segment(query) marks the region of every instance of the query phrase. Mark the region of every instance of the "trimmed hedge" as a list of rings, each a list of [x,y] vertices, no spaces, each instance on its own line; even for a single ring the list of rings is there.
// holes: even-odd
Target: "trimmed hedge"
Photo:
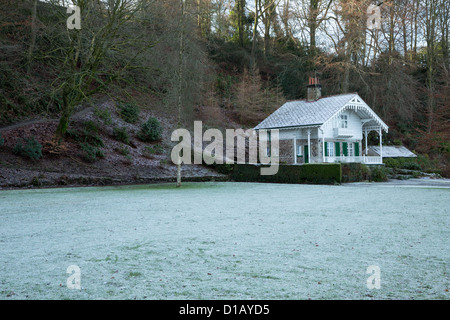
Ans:
[[[330,184],[341,183],[342,179],[341,164],[305,164],[300,166],[298,165],[280,165],[279,168],[278,173],[274,175],[261,175],[261,165],[243,164],[233,164],[232,169],[227,168],[230,173],[230,178],[235,181],[244,182],[257,182],[280,183],[300,183],[323,184]]]

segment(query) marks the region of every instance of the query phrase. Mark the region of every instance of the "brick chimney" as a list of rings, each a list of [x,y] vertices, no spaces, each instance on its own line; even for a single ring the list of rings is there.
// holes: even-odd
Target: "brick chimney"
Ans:
[[[309,83],[307,86],[307,101],[317,101],[321,96],[321,86],[319,83],[319,79],[316,77],[310,77],[309,79]]]

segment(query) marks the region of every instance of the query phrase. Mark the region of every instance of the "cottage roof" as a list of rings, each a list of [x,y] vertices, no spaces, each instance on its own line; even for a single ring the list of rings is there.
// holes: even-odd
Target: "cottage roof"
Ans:
[[[353,98],[357,94],[353,93],[320,98],[319,100],[315,101],[298,100],[294,101],[288,101],[255,127],[255,129],[263,129],[313,125],[321,125]]]
[[[361,106],[358,112],[365,117],[374,119],[376,124],[381,124],[386,131],[387,127],[382,121],[362,100],[357,93],[344,94],[321,98],[315,101],[300,100],[292,101],[288,101],[255,127],[256,130],[263,129],[270,129],[291,127],[312,126],[319,126],[323,124],[328,120],[338,113],[348,104],[353,101],[357,101]]]

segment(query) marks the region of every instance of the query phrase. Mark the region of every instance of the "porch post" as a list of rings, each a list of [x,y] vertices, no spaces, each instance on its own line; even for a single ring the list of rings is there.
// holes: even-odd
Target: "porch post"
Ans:
[[[307,130],[308,142],[308,162],[311,163],[311,146],[310,141],[311,129],[309,129]]]
[[[322,161],[324,164],[325,160],[325,148],[324,133],[322,129],[322,155],[323,161]],[[319,129],[318,130],[319,132]]]
[[[296,141],[296,136],[294,133],[293,140],[293,149],[294,149],[293,151],[294,155],[293,153],[294,159],[294,164],[297,164],[297,157],[296,150],[297,152],[296,148],[297,150]]]
[[[365,155],[368,155],[368,151],[367,140],[367,134],[368,136],[367,128],[364,132],[365,138]]]

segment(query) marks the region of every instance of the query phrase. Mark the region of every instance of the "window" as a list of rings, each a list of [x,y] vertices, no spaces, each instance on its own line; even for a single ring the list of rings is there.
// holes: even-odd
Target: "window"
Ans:
[[[354,155],[353,148],[353,143],[348,143],[348,156],[352,156]]]
[[[266,148],[267,157],[271,157],[271,150],[270,145],[271,147],[271,131],[267,131],[267,150]]]
[[[298,147],[298,151],[297,156],[302,156],[302,147],[300,144]]]
[[[327,156],[332,157],[334,157],[334,143],[330,142],[328,142],[327,145]]]
[[[346,115],[341,115],[340,118],[341,120],[340,124],[340,128],[348,128],[348,116]]]

